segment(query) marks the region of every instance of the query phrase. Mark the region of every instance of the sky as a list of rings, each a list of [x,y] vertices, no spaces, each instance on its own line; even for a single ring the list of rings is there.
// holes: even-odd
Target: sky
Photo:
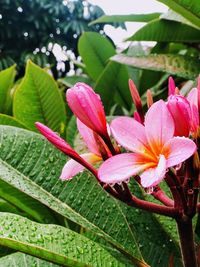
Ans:
[[[160,13],[166,12],[168,8],[166,6],[159,2],[155,0],[109,0],[89,0],[90,3],[95,4],[101,7],[107,15],[134,14],[140,14],[158,12],[162,12]],[[120,29],[121,28],[116,29],[109,25],[105,26],[105,31],[108,36],[110,36],[117,46],[122,47],[123,47],[123,40],[130,36],[134,33],[145,24],[141,23],[136,23],[128,22],[127,24],[126,22],[127,31]]]

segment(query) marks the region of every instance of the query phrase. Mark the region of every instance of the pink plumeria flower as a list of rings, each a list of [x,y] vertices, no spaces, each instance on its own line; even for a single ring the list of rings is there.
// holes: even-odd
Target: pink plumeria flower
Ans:
[[[85,153],[80,155],[85,161],[92,165],[94,164],[102,161],[102,157],[98,147],[92,130],[89,128],[79,120],[77,118],[77,125],[79,132],[82,136],[83,140],[90,152],[89,153]],[[76,161],[72,159],[67,162],[63,168],[60,178],[60,179],[64,180],[68,180],[72,178],[79,173],[83,171],[85,167]]]
[[[97,178],[97,172],[92,166],[90,163],[98,162],[97,161],[101,159],[98,155],[89,153],[83,155],[79,155],[67,142],[54,132],[46,126],[39,122],[36,122],[35,124],[37,128],[44,137],[49,141],[56,147],[64,153],[69,156],[73,159],[68,162],[68,172],[66,169],[66,165],[65,165],[61,175],[61,179],[69,179],[85,168],[89,169]],[[92,148],[92,143],[91,141],[90,148],[91,148],[96,151],[94,147]]]
[[[105,114],[103,106],[100,98],[98,94],[95,93],[91,87],[84,83],[77,83],[71,88],[67,90],[66,96],[68,104],[72,111],[78,119],[88,127],[97,133],[101,136],[108,137],[107,126]]]
[[[157,185],[165,176],[167,168],[180,164],[193,155],[196,150],[196,144],[188,138],[182,137],[174,137],[174,121],[169,111],[168,110],[164,101],[160,100],[152,105],[148,111],[145,118],[145,126],[133,119],[128,117],[120,117],[112,121],[111,126],[111,131],[114,137],[121,146],[135,153],[125,153],[114,156],[105,161],[100,167],[98,172],[99,180],[108,184],[119,183],[128,180],[132,175],[140,174],[142,187],[147,188]]]

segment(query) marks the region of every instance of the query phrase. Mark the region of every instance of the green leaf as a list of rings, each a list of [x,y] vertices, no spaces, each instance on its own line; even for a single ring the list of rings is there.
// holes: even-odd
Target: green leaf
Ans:
[[[168,12],[161,14],[160,19],[170,20],[180,22],[196,28],[199,29],[196,25],[193,24],[181,15],[177,13],[172,10],[168,10]]]
[[[130,57],[123,54],[118,54],[110,59],[119,63],[132,66],[143,69],[148,69],[158,71],[166,72],[172,75],[176,75],[187,79],[194,79],[198,76],[200,67],[200,63],[199,60],[193,57],[189,57],[180,55],[162,54],[151,54],[147,56],[135,57]]]
[[[17,127],[22,128],[28,128],[24,125],[19,121],[15,118],[11,116],[3,114],[0,114],[0,125],[8,125]]]
[[[113,103],[113,97],[117,92],[118,96],[118,100],[119,104],[127,108],[128,109],[130,109],[132,102],[130,93],[128,85],[128,78],[129,80],[128,72],[126,68],[126,67],[114,62],[109,62],[104,69],[97,80],[94,88],[96,92],[100,94],[102,101],[104,105],[107,112]]]
[[[10,185],[2,180],[0,180],[0,197],[2,198],[16,207],[27,214],[27,217],[33,219],[38,222],[45,223],[56,223],[56,221],[54,217],[52,212],[45,206],[36,200],[25,194],[16,188]]]
[[[77,134],[77,130],[76,117],[74,116],[72,116],[67,126],[66,133],[66,139],[69,144],[73,147],[74,147],[74,141]]]
[[[130,228],[120,204],[105,192],[96,181],[94,177],[86,172],[79,175],[70,181],[66,182],[62,182],[58,178],[66,161],[66,156],[57,150],[40,135],[33,132],[18,128],[7,126],[0,126],[0,140],[1,145],[0,156],[0,179],[44,204],[65,217],[92,231],[97,233],[102,236],[116,247],[128,255],[137,265],[145,266],[141,253],[136,241],[136,234]]]
[[[199,0],[160,0],[156,0],[160,2],[161,2],[170,7],[170,8],[184,17],[192,23],[200,28],[200,9]]]
[[[75,83],[80,82],[81,82],[92,85],[92,80],[87,76],[71,76],[63,78],[56,80],[60,83],[68,87],[73,87]]]
[[[29,255],[18,252],[17,252],[10,255],[0,258],[0,266],[7,267],[15,266],[16,267],[24,266],[31,267],[37,266],[38,267],[59,267],[59,265],[54,264]]]
[[[39,224],[18,215],[6,213],[0,213],[1,222],[0,229],[0,245],[6,246],[31,255],[65,266],[79,267],[92,266],[107,266],[108,262],[112,264],[111,266],[125,266],[122,264],[118,263],[116,259],[111,256],[108,252],[96,243],[66,228],[60,226]]]
[[[11,93],[11,89],[14,83],[14,80],[16,72],[16,65],[14,65],[4,70],[0,71],[0,113],[9,113],[10,115],[12,103]]]
[[[147,41],[168,42],[184,42],[193,43],[197,42],[197,44],[200,40],[200,31],[197,29],[185,24],[170,20],[160,20],[158,19],[151,22],[150,22],[139,30],[132,36],[127,39],[127,40],[132,41]]]
[[[99,76],[102,72],[107,63],[109,58],[115,54],[115,49],[111,42],[105,37],[100,34],[93,32],[86,32],[82,34],[83,35],[79,38],[78,47],[79,53],[83,60],[86,66],[86,70],[90,77],[95,81],[97,80]]]
[[[52,77],[44,70],[39,67],[30,61],[27,62],[25,77],[17,88],[14,97],[13,110],[14,116],[24,124],[28,128],[36,132],[35,122],[38,121],[43,123],[48,126],[52,129],[57,132],[61,132],[65,123],[66,116],[65,111],[65,107],[64,102],[59,91],[56,83]]]
[[[148,22],[157,18],[162,14],[160,13],[151,13],[149,14],[138,14],[120,15],[104,15],[97,19],[91,22],[89,25],[93,25],[99,23],[110,23],[127,22]]]

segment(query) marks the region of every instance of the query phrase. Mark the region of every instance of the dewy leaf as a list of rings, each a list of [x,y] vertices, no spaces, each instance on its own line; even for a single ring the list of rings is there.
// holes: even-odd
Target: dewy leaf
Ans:
[[[39,224],[18,215],[7,213],[0,213],[1,224],[0,227],[0,245],[6,246],[17,250],[63,266],[73,267],[98,266],[107,267],[111,262],[111,266],[117,266],[125,267],[125,265],[121,264],[104,249],[96,243],[64,227],[56,225]]]
[[[200,30],[197,29],[188,25],[178,22],[170,20],[161,19],[157,19],[155,20],[150,22],[140,29],[132,36],[127,39],[127,40],[132,41],[148,41],[167,42],[178,42],[195,43],[200,41]]]
[[[5,256],[0,258],[0,266],[7,267],[15,266],[16,267],[24,266],[31,267],[37,266],[38,267],[59,267],[59,265],[51,263],[29,255],[18,252],[14,253],[10,254],[12,255]]]
[[[0,197],[5,200],[12,204],[16,207],[23,211],[27,214],[27,216],[36,221],[42,223],[56,223],[56,220],[50,209],[38,201],[25,194],[16,188],[10,185],[2,180],[0,180]]]
[[[104,15],[97,19],[91,22],[89,25],[92,25],[102,23],[110,23],[127,22],[148,22],[157,18],[162,14],[160,13],[151,13],[149,14],[138,14],[120,15]]]
[[[107,63],[109,58],[115,54],[115,49],[111,42],[105,37],[100,34],[93,32],[86,32],[82,34],[83,35],[79,38],[78,47],[79,53],[83,60],[86,66],[86,70],[91,78],[95,81],[96,81],[103,70]]]
[[[172,75],[176,75],[187,79],[194,79],[199,75],[200,63],[198,59],[193,57],[189,57],[180,55],[164,54],[151,54],[146,56],[130,57],[123,54],[118,54],[110,59],[119,63],[128,65],[143,69],[147,69],[152,70],[166,72]]]
[[[14,65],[4,70],[0,71],[0,113],[10,113],[11,109],[12,102],[11,95],[11,89],[13,85],[16,72],[16,65]]]
[[[156,0],[160,2],[161,2],[170,7],[170,8],[184,17],[195,25],[199,27],[200,29],[200,9],[199,0],[160,0]]]
[[[121,208],[118,201],[109,196],[97,183],[94,177],[86,172],[81,174],[70,181],[64,182],[58,179],[62,168],[67,160],[65,155],[57,150],[40,135],[33,132],[18,128],[7,126],[0,126],[0,142],[1,146],[0,153],[0,179],[39,201],[58,213],[77,223],[85,228],[97,233],[110,242],[116,247],[131,257],[133,262],[140,266],[146,266],[142,258],[141,252],[136,240],[136,234],[131,229]]]
[[[62,128],[65,123],[66,116],[65,111],[65,107],[64,102],[62,98],[56,83],[52,77],[44,70],[39,67],[30,61],[27,62],[25,77],[17,88],[14,97],[13,110],[14,116],[24,124],[28,128],[36,132],[35,123],[37,121],[42,122],[48,126],[55,131],[60,133]]]

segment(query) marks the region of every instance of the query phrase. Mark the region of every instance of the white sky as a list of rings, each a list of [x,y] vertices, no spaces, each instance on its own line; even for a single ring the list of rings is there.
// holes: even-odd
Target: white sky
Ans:
[[[111,0],[88,0],[90,3],[95,4],[101,7],[107,15],[130,14],[140,14],[158,12],[166,12],[168,8],[166,6],[155,0],[115,0],[117,1]],[[145,24],[142,23],[130,22],[126,23],[127,31],[120,29],[121,28],[116,29],[109,25],[105,26],[105,30],[106,34],[110,36],[113,40],[119,47],[123,46],[122,43],[123,40],[130,36],[134,33]]]

